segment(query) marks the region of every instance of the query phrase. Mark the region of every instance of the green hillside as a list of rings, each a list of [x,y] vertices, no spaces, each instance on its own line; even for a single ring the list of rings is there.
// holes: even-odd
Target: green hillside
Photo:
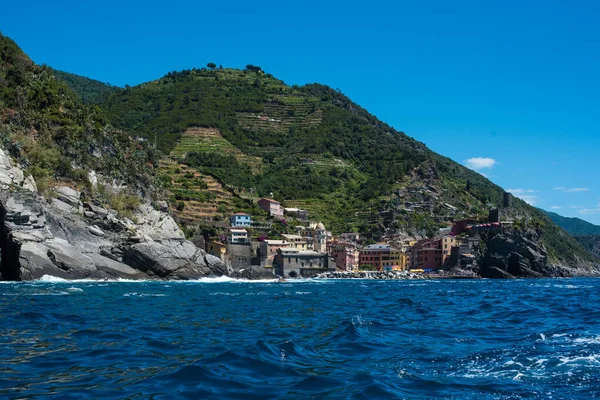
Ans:
[[[575,236],[588,235],[595,235],[600,236],[600,226],[592,224],[588,222],[578,218],[568,217],[564,217],[552,212],[548,212],[544,212],[551,218],[553,222],[566,231],[570,234]]]
[[[600,235],[583,235],[581,236],[576,236],[575,238],[585,249],[596,257],[600,257]]]
[[[99,104],[105,102],[111,94],[124,89],[103,82],[59,70],[51,69],[52,74],[59,80],[63,82],[80,97],[83,102],[87,104]]]
[[[313,219],[324,221],[334,232],[361,231],[374,240],[387,233],[402,232],[417,235],[431,235],[454,219],[470,216],[486,217],[489,208],[501,206],[503,190],[482,176],[449,159],[432,152],[423,144],[382,122],[339,92],[323,85],[289,86],[254,65],[244,70],[224,69],[195,69],[169,73],[162,78],[113,94],[103,106],[111,122],[120,128],[147,138],[165,154],[170,154],[169,161],[214,178],[237,199],[254,200],[260,196],[272,195],[286,206],[307,208]],[[516,199],[508,216],[518,221],[520,228],[538,230],[554,261],[592,260],[591,255],[540,211]],[[202,203],[209,190],[179,177],[179,185],[186,188],[186,195],[179,194],[179,200],[193,201],[198,210],[211,208],[214,219],[223,219],[232,208],[244,208],[238,200],[236,207],[224,197],[220,208],[214,196]],[[216,133],[209,139],[200,140],[185,132],[200,128],[212,128]]]
[[[126,134],[112,127],[98,106],[86,106],[66,84],[56,79],[51,68],[34,64],[11,39],[0,34],[0,139],[3,148],[7,151],[34,177],[41,192],[59,181],[85,187],[90,191],[88,176],[90,170],[126,184],[142,193],[153,190],[153,171],[154,153],[151,148],[133,140]]]

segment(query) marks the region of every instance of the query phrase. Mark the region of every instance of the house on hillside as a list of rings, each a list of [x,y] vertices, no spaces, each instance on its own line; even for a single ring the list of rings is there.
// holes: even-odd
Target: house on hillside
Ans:
[[[297,218],[300,220],[306,221],[308,218],[308,214],[307,210],[305,210],[297,208],[284,208],[284,211],[286,215],[292,216]]]
[[[234,213],[230,218],[230,222],[232,227],[250,227],[252,222],[251,217],[249,214],[243,213]]]
[[[283,208],[280,203],[275,200],[267,198],[261,198],[258,202],[258,206],[263,210],[269,213],[273,217],[283,217],[284,213]]]
[[[229,231],[228,239],[229,243],[235,243],[233,244],[242,243],[246,243],[249,241],[248,236],[248,234],[246,230],[241,228],[230,228]]]

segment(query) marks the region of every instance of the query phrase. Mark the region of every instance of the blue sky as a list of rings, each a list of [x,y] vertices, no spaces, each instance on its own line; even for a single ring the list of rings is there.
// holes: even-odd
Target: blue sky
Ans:
[[[4,3],[0,27],[3,33],[13,38],[35,62],[120,85],[132,85],[157,78],[170,71],[204,66],[208,61],[234,68],[254,63],[290,84],[320,82],[339,89],[375,115],[438,152],[475,169],[538,207],[600,224],[600,185],[598,181],[600,136],[600,1],[505,1],[499,2],[465,1],[317,1],[289,2],[265,0],[261,2],[237,1],[222,2],[186,1],[33,1]]]

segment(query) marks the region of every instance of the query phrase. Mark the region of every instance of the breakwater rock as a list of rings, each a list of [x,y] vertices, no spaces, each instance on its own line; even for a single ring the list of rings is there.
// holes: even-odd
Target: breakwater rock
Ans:
[[[337,271],[335,272],[328,272],[317,275],[316,278],[325,279],[362,279],[385,280],[401,280],[424,279],[429,279],[430,275],[421,274],[408,271]]]

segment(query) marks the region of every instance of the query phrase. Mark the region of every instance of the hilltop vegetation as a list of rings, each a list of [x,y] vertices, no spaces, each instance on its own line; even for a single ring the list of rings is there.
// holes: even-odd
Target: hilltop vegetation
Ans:
[[[147,138],[164,156],[162,163],[163,182],[179,212],[189,207],[199,218],[185,218],[186,223],[201,224],[208,219],[220,220],[233,210],[257,210],[252,204],[260,196],[272,195],[286,205],[306,208],[313,219],[322,220],[336,233],[344,231],[360,231],[375,241],[383,234],[403,232],[413,235],[430,235],[453,219],[470,216],[485,218],[489,208],[501,206],[503,190],[482,176],[449,159],[432,152],[424,145],[380,121],[341,93],[323,85],[289,86],[253,65],[244,70],[224,69],[211,65],[206,69],[195,69],[169,73],[160,79],[113,93],[101,106],[111,123],[123,130]],[[510,215],[517,220],[519,229],[537,229],[554,262],[593,261],[593,257],[541,212],[516,199]],[[198,138],[192,132],[199,129],[212,129],[211,133]]]
[[[546,214],[551,218],[553,222],[566,231],[570,234],[576,236],[589,235],[593,235],[600,236],[600,226],[592,224],[579,218],[565,217],[555,213],[545,211]]]
[[[154,153],[152,149],[133,142],[128,135],[112,127],[98,106],[86,106],[65,83],[54,78],[51,68],[34,64],[11,39],[0,34],[0,138],[2,145],[35,179],[41,192],[58,180],[89,186],[88,174],[93,170],[107,178],[130,184],[142,191],[152,188],[153,160]]]
[[[52,69],[51,72],[59,81],[66,83],[69,88],[75,92],[84,103],[89,104],[100,104],[105,102],[108,98],[111,95],[124,89],[115,86],[96,80],[63,71]]]
[[[442,177],[464,188],[470,181],[470,190],[465,200],[480,205],[490,202],[499,203],[502,191],[480,175],[430,151],[422,144],[378,120],[342,94],[323,85],[313,84],[302,87],[290,86],[259,70],[195,69],[168,74],[161,79],[134,87],[113,95],[104,106],[112,123],[121,128],[146,137],[165,153],[172,152],[186,128],[198,126],[217,128],[222,134],[223,138],[237,148],[241,154],[261,158],[262,171],[250,171],[248,164],[237,156],[192,151],[185,157],[179,153],[180,161],[218,177],[238,190],[251,190],[259,196],[272,193],[279,199],[295,202],[309,199],[321,212],[314,216],[329,222],[337,230],[368,229],[373,224],[369,215],[356,218],[356,214],[370,208],[376,210],[381,208],[380,200],[393,195],[398,188],[398,182],[418,167],[432,160]],[[336,209],[343,209],[346,213],[337,213]]]

